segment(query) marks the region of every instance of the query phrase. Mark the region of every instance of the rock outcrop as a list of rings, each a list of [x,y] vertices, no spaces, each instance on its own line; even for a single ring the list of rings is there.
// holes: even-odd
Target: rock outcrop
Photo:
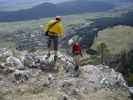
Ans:
[[[59,53],[58,61],[57,61],[56,65],[52,63],[53,59],[53,54],[47,61],[45,58],[46,55],[39,54],[36,52],[37,53],[29,54],[27,58],[31,58],[32,66],[37,66],[35,67],[30,67],[24,64],[24,62],[18,58],[13,57],[19,64],[17,62],[17,66],[24,65],[24,68],[25,69],[14,67],[13,71],[9,72],[5,72],[9,74],[6,74],[0,73],[0,89],[1,87],[0,94],[7,100],[34,100],[45,100],[97,100],[131,100],[129,91],[128,87],[121,73],[114,71],[114,69],[104,65],[99,65],[95,66],[93,65],[89,65],[81,66],[80,69],[80,73],[78,77],[73,77],[74,73],[75,73],[73,69],[74,65],[73,60],[72,58],[63,53]],[[6,67],[6,64],[3,64],[0,70],[4,70],[7,68],[12,68],[12,66],[10,66]],[[51,70],[55,68],[56,67],[58,67],[58,70]],[[11,59],[10,63],[12,62],[14,65],[14,60],[12,61]],[[28,60],[26,59],[24,54],[24,60]],[[49,68],[49,70],[46,69]]]
[[[22,63],[18,58],[11,56],[6,59],[6,64],[7,64],[12,67],[15,67],[17,69],[24,69],[24,65]]]

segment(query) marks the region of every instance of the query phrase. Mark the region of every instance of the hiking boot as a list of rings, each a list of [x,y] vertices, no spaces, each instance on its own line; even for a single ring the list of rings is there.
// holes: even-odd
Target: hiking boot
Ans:
[[[80,73],[80,70],[77,71],[73,73],[73,77],[79,77]]]
[[[74,77],[79,77],[80,74],[79,65],[76,65],[74,69],[73,76]]]
[[[46,57],[47,60],[50,56],[50,53],[48,53]]]
[[[75,72],[79,71],[79,65],[76,65],[74,69],[74,71],[77,71]]]
[[[58,61],[57,60],[57,56],[54,56],[54,62]]]

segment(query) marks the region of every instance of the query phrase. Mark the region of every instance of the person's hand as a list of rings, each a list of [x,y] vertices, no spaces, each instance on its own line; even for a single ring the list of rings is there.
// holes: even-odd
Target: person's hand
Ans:
[[[43,33],[43,25],[40,25],[40,28]]]
[[[40,28],[43,28],[43,25],[40,25]]]

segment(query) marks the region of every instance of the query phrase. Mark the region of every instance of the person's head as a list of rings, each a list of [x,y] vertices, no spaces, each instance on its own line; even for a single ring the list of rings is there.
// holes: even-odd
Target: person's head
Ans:
[[[57,16],[56,15],[55,20],[60,21],[61,21],[61,16]]]

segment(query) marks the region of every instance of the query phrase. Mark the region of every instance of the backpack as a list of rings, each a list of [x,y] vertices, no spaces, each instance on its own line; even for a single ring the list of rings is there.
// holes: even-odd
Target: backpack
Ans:
[[[80,45],[79,43],[74,43],[72,46],[72,53],[75,54],[81,54],[81,50]]]
[[[58,23],[58,21],[55,21],[57,22],[52,23],[49,27],[47,31],[45,32],[45,36],[48,36],[49,31],[52,27]]]

